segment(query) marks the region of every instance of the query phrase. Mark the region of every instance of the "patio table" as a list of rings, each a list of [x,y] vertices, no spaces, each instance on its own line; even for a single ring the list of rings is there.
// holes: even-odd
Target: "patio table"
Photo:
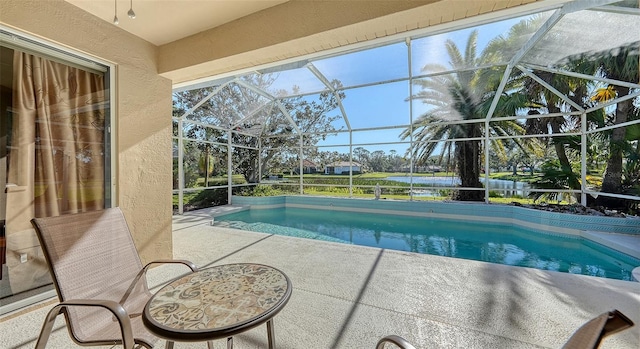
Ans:
[[[273,318],[287,303],[292,291],[291,283],[286,274],[275,268],[266,265],[249,263],[238,263],[221,265],[203,269],[180,278],[161,288],[146,304],[142,318],[144,323],[150,331],[160,337],[168,340],[167,348],[173,348],[173,341],[207,341],[212,346],[209,341],[227,337],[227,348],[233,348],[233,336],[266,322],[269,349],[275,348],[275,338]]]

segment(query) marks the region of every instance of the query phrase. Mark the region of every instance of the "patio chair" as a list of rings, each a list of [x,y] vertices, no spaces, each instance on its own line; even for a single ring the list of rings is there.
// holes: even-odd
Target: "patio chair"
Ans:
[[[619,332],[631,327],[635,324],[627,317],[618,310],[612,310],[596,317],[586,323],[576,330],[566,343],[563,345],[562,349],[595,349],[599,348],[600,344],[605,337]],[[415,349],[415,347],[402,337],[394,335],[389,335],[379,340],[375,349],[384,349],[387,343],[391,343],[402,349]]]
[[[618,310],[613,310],[602,314],[594,318],[578,328],[561,349],[583,349],[598,348],[602,340],[607,336],[614,334],[631,327],[635,324],[632,321]]]
[[[110,208],[103,210],[53,217],[31,219],[45,255],[60,303],[53,307],[46,317],[36,344],[36,349],[44,349],[56,318],[60,314],[64,314],[69,333],[74,342],[80,345],[123,345],[124,349],[143,348],[151,348],[158,339],[146,330],[141,320],[141,314],[146,303],[151,296],[146,279],[146,272],[150,265],[157,263],[178,263],[186,265],[193,271],[198,270],[192,262],[181,260],[160,260],[151,262],[143,267],[124,216],[120,208]]]
[[[405,339],[402,337],[395,335],[389,335],[384,337],[379,340],[376,346],[376,349],[384,349],[386,344],[389,343],[395,344],[398,347],[402,349],[417,349]]]

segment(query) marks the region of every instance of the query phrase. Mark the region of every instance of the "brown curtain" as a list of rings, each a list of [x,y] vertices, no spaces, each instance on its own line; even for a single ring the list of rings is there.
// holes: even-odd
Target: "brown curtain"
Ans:
[[[32,209],[31,217],[43,217],[101,209],[104,207],[104,123],[106,94],[103,75],[97,74],[22,52],[16,51],[14,55],[14,77],[12,139],[13,149],[17,148],[17,154],[10,154],[8,182],[29,188],[26,192],[33,205],[26,204],[24,209]]]

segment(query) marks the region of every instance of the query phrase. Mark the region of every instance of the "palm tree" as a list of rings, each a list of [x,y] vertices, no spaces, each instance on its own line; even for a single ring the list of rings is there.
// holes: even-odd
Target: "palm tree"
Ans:
[[[431,76],[414,82],[422,90],[410,98],[434,107],[416,119],[412,125],[400,134],[401,140],[413,136],[414,145],[408,150],[417,162],[425,162],[435,150],[439,143],[443,143],[441,158],[453,151],[456,168],[462,187],[483,188],[480,179],[481,138],[484,132],[496,135],[510,135],[521,134],[525,131],[517,121],[491,122],[489,129],[484,130],[484,124],[480,122],[453,124],[441,123],[445,121],[463,121],[485,119],[502,74],[499,68],[486,68],[474,70],[463,69],[485,65],[496,58],[495,51],[485,50],[477,57],[477,31],[473,31],[470,35],[463,55],[452,40],[446,40],[445,47],[455,73]],[[520,106],[505,95],[500,98],[494,116],[513,115]],[[460,190],[453,199],[465,201],[482,201],[485,197],[483,191]],[[422,70],[426,72],[443,71],[449,70],[439,65],[426,65]],[[491,145],[498,153],[504,153],[504,148],[500,140],[494,140]],[[463,140],[445,141],[449,139],[470,139]]]

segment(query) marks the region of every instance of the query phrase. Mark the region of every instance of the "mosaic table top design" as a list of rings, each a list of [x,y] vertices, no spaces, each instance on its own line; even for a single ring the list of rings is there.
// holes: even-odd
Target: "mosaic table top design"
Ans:
[[[291,285],[287,276],[279,270],[269,266],[258,264],[227,264],[200,270],[174,281],[160,289],[151,299],[145,308],[144,321],[150,329],[160,335],[167,336],[166,331],[180,335],[198,334],[207,333],[211,339],[218,333],[221,337],[227,336],[230,329],[243,327],[247,329],[270,319],[287,303],[291,293]]]

